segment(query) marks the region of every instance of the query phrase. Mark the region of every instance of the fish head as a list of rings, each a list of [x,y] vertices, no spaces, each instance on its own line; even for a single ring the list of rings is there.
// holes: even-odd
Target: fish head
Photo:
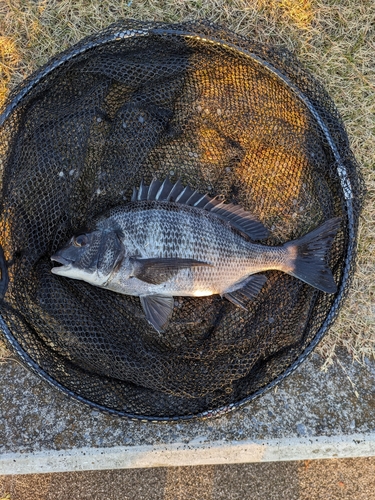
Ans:
[[[57,275],[85,281],[98,286],[103,286],[112,274],[120,265],[124,255],[124,248],[119,231],[100,229],[95,231],[84,233],[74,236],[60,249],[55,254],[51,256],[51,260],[60,264],[52,268],[52,273]]]

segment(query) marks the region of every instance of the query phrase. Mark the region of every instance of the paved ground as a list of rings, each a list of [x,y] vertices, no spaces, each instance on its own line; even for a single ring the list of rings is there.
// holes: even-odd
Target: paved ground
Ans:
[[[347,353],[340,358],[340,363],[329,368],[327,372],[321,372],[322,359],[313,353],[293,374],[278,385],[277,389],[268,392],[242,409],[216,419],[184,421],[173,424],[157,424],[131,421],[100,413],[66,396],[15,362],[9,361],[0,364],[0,457],[13,453],[45,452],[86,448],[94,449],[105,448],[110,452],[113,447],[157,446],[181,443],[192,446],[200,439],[207,444],[221,441],[225,444],[252,441],[263,444],[273,440],[307,439],[351,436],[357,434],[369,435],[375,433],[375,363],[369,361],[364,367],[353,363]],[[298,460],[298,455],[290,458]],[[108,468],[116,468],[112,463]]]
[[[277,391],[271,391],[241,410],[214,420],[167,425],[148,424],[123,420],[100,414],[64,396],[16,363],[2,363],[0,386],[0,453],[24,452],[71,449],[72,445],[91,447],[126,445],[172,443],[176,441],[194,443],[193,437],[203,436],[212,441],[226,439],[242,442],[245,438],[263,440],[278,437],[289,438],[301,434],[308,439],[318,436],[348,435],[359,432],[365,436],[374,430],[374,365],[361,367],[342,361],[346,371],[330,368],[326,374],[321,372],[319,359],[313,355],[290,377],[280,384]],[[123,469],[119,470],[0,476],[0,500],[229,500],[375,500],[375,458],[341,459],[255,463],[236,465],[220,465],[143,469]],[[349,375],[355,386],[358,398],[348,380]]]
[[[314,460],[302,462],[287,462],[217,466],[185,467],[123,470],[11,476],[0,476],[0,500],[165,500],[321,500],[375,500],[375,458],[359,458],[361,459],[321,460]]]

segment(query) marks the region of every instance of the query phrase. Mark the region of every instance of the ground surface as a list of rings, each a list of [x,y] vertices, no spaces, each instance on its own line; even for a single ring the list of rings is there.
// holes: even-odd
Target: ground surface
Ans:
[[[101,413],[63,394],[15,362],[5,362],[1,365],[0,392],[0,469],[3,459],[13,453],[43,453],[86,449],[94,451],[99,448],[109,452],[116,447],[128,447],[133,450],[143,446],[150,447],[181,445],[195,448],[201,443],[208,446],[218,443],[230,447],[254,442],[259,445],[274,448],[276,443],[299,445],[305,440],[314,447],[318,438],[333,443],[332,437],[347,442],[352,441],[352,435],[375,436],[375,364],[367,360],[364,367],[357,363],[352,364],[348,355],[343,352],[339,359],[340,363],[322,372],[322,361],[318,355],[312,354],[296,371],[277,386],[241,409],[214,419],[183,421],[169,424],[135,421]],[[50,472],[76,470],[63,467],[46,469]],[[173,464],[180,465],[207,463],[181,461]],[[316,455],[312,455],[321,458],[335,455],[331,453]],[[29,472],[47,471],[36,466]],[[302,455],[290,454],[289,460],[297,459]],[[260,449],[258,460],[264,459],[264,452]],[[159,465],[171,465],[172,461],[166,461]],[[102,461],[96,468],[106,468]],[[360,454],[338,456],[364,456]],[[136,458],[138,464],[140,456],[138,452]],[[375,443],[371,437],[371,447]],[[371,454],[375,457],[375,448]],[[269,456],[268,460],[276,460]]]
[[[0,500],[15,500],[194,500],[321,500],[375,500],[375,458],[360,458],[362,459],[320,460],[238,465],[164,468],[129,470],[85,472],[16,476],[0,476]]]

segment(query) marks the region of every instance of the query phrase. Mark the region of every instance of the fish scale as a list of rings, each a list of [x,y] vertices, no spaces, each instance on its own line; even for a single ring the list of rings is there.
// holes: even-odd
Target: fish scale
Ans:
[[[123,242],[127,246],[127,235],[131,235],[131,239],[142,257],[147,258],[157,257],[166,258],[177,257],[207,262],[213,267],[198,267],[193,270],[182,269],[175,278],[166,285],[155,285],[149,286],[148,291],[155,294],[168,291],[172,294],[183,296],[195,294],[197,285],[205,290],[211,289],[211,293],[223,293],[229,284],[239,280],[250,273],[262,270],[262,258],[259,262],[259,267],[254,269],[251,263],[256,260],[259,250],[258,245],[252,245],[232,229],[230,225],[209,213],[193,207],[182,207],[176,203],[166,202],[153,202],[142,201],[132,206],[128,206],[126,210],[116,210],[111,216],[125,234]],[[138,280],[133,284],[121,270],[108,283],[107,288],[120,286],[126,288],[129,294],[137,294],[139,285]],[[279,253],[279,249],[272,249],[273,262],[275,262]],[[134,248],[130,248],[131,255]]]

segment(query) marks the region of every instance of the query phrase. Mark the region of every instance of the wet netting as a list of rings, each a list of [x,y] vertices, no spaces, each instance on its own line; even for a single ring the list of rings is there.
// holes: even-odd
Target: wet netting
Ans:
[[[96,407],[123,416],[156,420],[169,420],[216,415],[246,403],[289,374],[311,352],[338,313],[353,271],[358,219],[363,188],[342,121],[324,89],[287,50],[262,45],[206,22],[171,24],[122,20],[57,56],[12,92],[0,120],[1,210],[0,214],[1,270],[1,325],[7,339],[24,363],[63,391]],[[338,286],[337,294],[326,294],[282,272],[266,271],[267,281],[258,297],[244,310],[217,295],[206,297],[176,297],[173,315],[164,333],[158,333],[145,319],[138,297],[126,296],[51,273],[51,255],[88,222],[109,209],[130,202],[133,186],[167,177],[211,196],[219,195],[255,214],[271,233],[265,244],[276,245],[298,238],[335,216],[343,220],[330,252],[329,263]]]

